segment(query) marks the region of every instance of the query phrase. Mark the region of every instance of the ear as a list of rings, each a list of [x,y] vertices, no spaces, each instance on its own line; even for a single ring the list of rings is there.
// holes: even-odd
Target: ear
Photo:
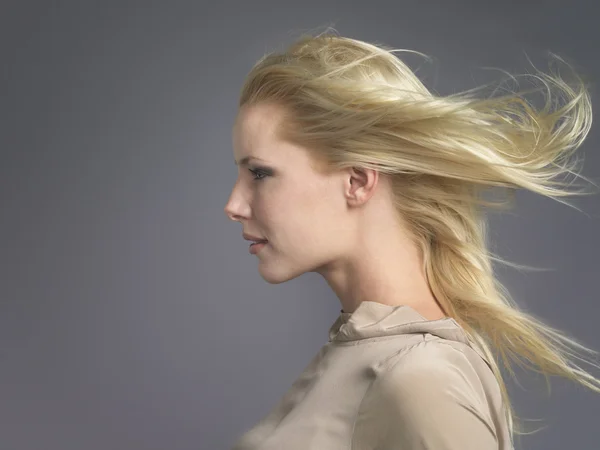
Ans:
[[[352,167],[348,169],[348,175],[346,183],[345,194],[349,204],[356,206],[366,203],[374,194],[377,186],[380,180],[380,175],[377,170],[365,168]]]

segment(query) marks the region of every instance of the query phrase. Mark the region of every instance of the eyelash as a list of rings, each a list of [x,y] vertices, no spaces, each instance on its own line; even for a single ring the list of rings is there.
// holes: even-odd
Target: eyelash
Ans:
[[[264,179],[265,177],[269,175],[269,174],[262,170],[258,169],[250,169],[248,170],[256,176],[261,174],[262,178],[255,178],[252,180],[256,181],[260,181]]]

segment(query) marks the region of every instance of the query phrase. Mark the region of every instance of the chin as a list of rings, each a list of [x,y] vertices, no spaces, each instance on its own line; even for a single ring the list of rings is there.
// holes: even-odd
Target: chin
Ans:
[[[262,265],[259,265],[259,272],[262,278],[268,283],[274,285],[280,284],[294,279],[306,272],[304,271],[296,271],[292,272],[281,270],[281,268],[272,270],[266,267],[262,267]]]

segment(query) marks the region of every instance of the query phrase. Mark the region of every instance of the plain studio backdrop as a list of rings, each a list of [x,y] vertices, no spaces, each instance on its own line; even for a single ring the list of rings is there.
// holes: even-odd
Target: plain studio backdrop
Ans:
[[[547,69],[547,49],[566,57],[594,82],[593,107],[600,105],[597,6],[594,1],[308,1],[203,2],[199,1],[4,1],[0,7],[1,86],[0,137],[0,448],[4,450],[169,450],[225,449],[269,411],[327,339],[327,331],[342,307],[321,277],[311,273],[279,285],[268,285],[257,272],[257,256],[249,255],[241,224],[229,221],[223,209],[237,175],[231,143],[231,131],[242,80],[254,62],[266,52],[282,48],[301,32],[333,25],[341,35],[420,51],[435,58],[435,65],[410,55],[406,61],[414,68],[420,66],[426,85],[443,95],[474,87],[503,75],[481,67],[497,67],[516,74],[531,71],[526,54],[543,70]],[[494,251],[513,262],[545,268],[542,272],[521,272],[498,265],[498,274],[522,307],[593,348],[599,349],[600,196],[576,198],[572,201],[586,213],[528,193],[518,193],[514,212],[490,216]],[[548,428],[522,439],[522,450],[597,449],[600,436],[600,395],[555,378],[548,398],[542,376],[518,372],[521,386],[509,383],[518,414]],[[600,126],[596,123],[579,153],[585,158],[584,176],[600,179]]]

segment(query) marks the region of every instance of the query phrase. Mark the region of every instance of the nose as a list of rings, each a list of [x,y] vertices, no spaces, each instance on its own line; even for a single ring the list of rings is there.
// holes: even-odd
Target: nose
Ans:
[[[224,211],[228,218],[233,221],[240,221],[242,214],[240,213],[241,207],[240,201],[236,198],[235,193],[235,189],[233,189],[224,208]]]
[[[226,204],[224,208],[224,211],[228,218],[233,221],[239,221],[239,219],[237,219],[238,215],[237,215],[232,207],[232,204],[231,197]]]
[[[224,207],[224,211],[228,218],[233,221],[240,222],[244,219],[248,219],[251,213],[251,208],[250,206],[252,199],[250,198],[251,194],[245,186],[243,186],[241,180],[237,178],[228,199]]]

